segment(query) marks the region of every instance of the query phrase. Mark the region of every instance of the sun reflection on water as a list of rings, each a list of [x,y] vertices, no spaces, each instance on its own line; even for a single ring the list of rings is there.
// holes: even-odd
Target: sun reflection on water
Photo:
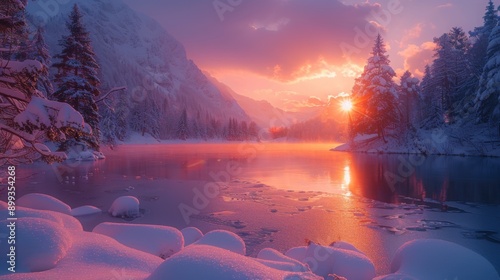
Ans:
[[[349,186],[351,182],[350,167],[347,165],[346,165],[343,170],[344,170],[343,175],[343,183],[341,184],[341,188],[344,196],[349,197],[353,194],[349,191]]]

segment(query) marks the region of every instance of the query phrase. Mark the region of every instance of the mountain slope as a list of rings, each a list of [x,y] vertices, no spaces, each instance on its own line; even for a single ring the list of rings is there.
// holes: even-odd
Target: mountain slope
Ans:
[[[222,94],[207,78],[193,62],[187,58],[184,47],[164,30],[157,22],[132,10],[120,0],[88,0],[84,1],[70,0],[59,6],[59,13],[50,19],[45,26],[47,41],[52,55],[59,53],[58,40],[67,33],[65,26],[70,9],[76,2],[80,7],[84,16],[83,20],[91,36],[94,49],[101,67],[102,88],[107,89],[119,86],[128,86],[125,95],[115,94],[113,102],[121,106],[122,117],[134,128],[133,124],[141,118],[141,122],[134,127],[148,127],[148,132],[162,138],[175,138],[176,131],[184,110],[186,110],[191,137],[200,137],[200,130],[207,131],[207,127],[214,123],[218,123],[219,129],[230,118],[241,120],[249,120],[249,118],[232,96]],[[36,2],[31,2],[27,10],[33,14],[39,13],[40,5]],[[104,110],[103,115],[114,113]]]
[[[215,85],[222,94],[228,98],[234,98],[246,113],[259,127],[266,128],[277,126],[288,126],[294,123],[297,120],[294,116],[282,110],[271,105],[268,101],[262,100],[258,101],[249,97],[238,94],[228,86],[206,73],[205,74],[210,82]]]

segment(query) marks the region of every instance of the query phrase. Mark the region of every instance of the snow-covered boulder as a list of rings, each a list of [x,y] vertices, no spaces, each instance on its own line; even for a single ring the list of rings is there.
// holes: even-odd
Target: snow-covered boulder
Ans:
[[[329,274],[347,278],[350,280],[361,280],[374,278],[376,274],[375,267],[372,261],[365,255],[355,250],[353,250],[354,246],[345,244],[341,244],[341,246],[348,249],[337,248],[330,246],[322,246],[312,242],[306,247],[298,247],[290,249],[286,254],[287,256],[304,263],[308,264],[311,270],[318,275],[327,278]]]
[[[244,241],[236,234],[228,231],[222,230],[215,230],[207,233],[200,239],[193,244],[202,245],[209,245],[217,247],[228,250],[241,255],[246,255],[246,247]]]
[[[94,206],[86,205],[78,207],[72,209],[71,211],[71,215],[75,217],[79,216],[83,216],[88,215],[102,213],[102,210]]]
[[[108,236],[116,240],[126,246],[164,258],[167,258],[183,249],[184,245],[184,241],[182,233],[175,228],[166,226],[138,224],[125,224],[104,222],[98,225],[93,229],[93,232]]]
[[[257,258],[267,262],[260,262],[266,265],[277,269],[290,271],[303,272],[310,271],[309,267],[305,264],[294,259],[286,256],[274,249],[270,248],[264,248],[258,253]]]
[[[136,197],[132,196],[123,196],[114,200],[114,201],[108,211],[112,216],[117,217],[135,217],[139,216],[140,212],[139,211],[139,201]]]
[[[94,151],[93,153],[96,158],[97,156],[97,159],[105,159],[106,157],[103,153],[98,151]]]
[[[16,246],[14,253],[13,251],[15,268],[16,272],[35,272],[48,270],[54,268],[60,260],[64,258],[68,250],[72,245],[72,236],[67,230],[56,223],[42,218],[23,217],[16,220],[15,224],[6,220],[0,221],[0,228],[5,232],[15,231],[15,245],[7,242],[0,242],[1,251],[6,253],[0,255],[3,268],[12,258],[6,254],[11,254],[10,245]],[[12,273],[5,269],[1,269],[0,274],[7,273]]]
[[[16,209],[16,217],[19,218],[31,217],[32,218],[40,218],[48,220],[57,223],[59,226],[71,231],[82,231],[83,228],[80,222],[75,218],[68,215],[53,211],[41,210],[34,209],[23,207],[18,206]],[[7,203],[0,201],[0,217],[8,217]]]
[[[187,227],[183,229],[182,228],[181,232],[184,238],[184,246],[187,246],[197,241],[203,237],[203,234],[198,228],[194,227]]]
[[[262,264],[252,258],[243,256],[239,254],[226,250],[211,246],[193,244],[179,253],[164,261],[146,280],[181,279],[239,279],[243,280],[264,279],[287,279],[320,280],[321,278],[309,272],[292,272],[275,269]]]
[[[356,252],[364,254],[364,252],[363,252],[358,249],[353,245],[347,242],[343,241],[335,241],[330,244],[330,247],[347,250],[356,251]]]
[[[383,280],[394,279],[403,279],[401,278],[390,278],[401,274],[420,279],[432,280],[436,279],[500,279],[499,275],[492,264],[482,256],[475,252],[458,244],[442,240],[432,239],[420,239],[405,243],[397,251],[391,263],[391,272],[396,274],[384,276]]]
[[[373,280],[420,280],[418,279],[408,275],[398,273],[394,273],[394,274],[385,275],[374,278]]]
[[[285,254],[285,256],[289,257],[298,261],[302,262],[302,260],[306,258],[307,246],[300,246],[298,247],[294,247],[289,249]]]
[[[55,211],[69,215],[71,215],[71,207],[65,203],[56,198],[49,195],[38,193],[31,193],[23,196],[19,198],[16,202],[18,206],[30,208],[34,209]]]

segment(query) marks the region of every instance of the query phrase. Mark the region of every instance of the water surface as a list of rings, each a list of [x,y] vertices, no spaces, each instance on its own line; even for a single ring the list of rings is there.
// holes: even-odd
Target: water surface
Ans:
[[[499,159],[464,157],[419,157],[415,156],[354,154],[328,151],[336,144],[296,144],[237,143],[233,144],[186,144],[121,146],[114,150],[106,151],[107,159],[96,162],[70,162],[49,166],[41,163],[20,168],[18,195],[35,192],[51,194],[74,207],[89,204],[106,210],[115,198],[122,195],[134,195],[140,199],[143,215],[134,221],[124,221],[105,214],[80,218],[87,230],[104,221],[163,224],[177,227],[196,226],[205,231],[222,228],[233,231],[244,238],[250,255],[255,255],[261,248],[272,247],[284,252],[290,247],[304,245],[306,239],[326,244],[340,239],[354,244],[374,260],[379,274],[388,272],[390,260],[396,249],[405,242],[417,238],[439,238],[459,243],[476,251],[488,258],[499,270],[500,262],[496,256],[500,246],[500,163]],[[204,196],[207,186],[218,186],[217,195]],[[181,204],[193,210],[188,217],[180,211]]]

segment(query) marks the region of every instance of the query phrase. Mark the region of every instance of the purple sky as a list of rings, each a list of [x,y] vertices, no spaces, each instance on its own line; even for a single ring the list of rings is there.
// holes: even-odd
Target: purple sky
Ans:
[[[431,60],[433,45],[431,40],[457,25],[468,31],[481,24],[487,0],[383,0],[373,1],[351,0],[159,0],[124,0],[131,7],[154,18],[185,46],[189,57],[205,70],[240,93],[259,99],[265,99],[282,108],[293,109],[298,106],[308,106],[309,96],[316,96],[325,102],[329,95],[336,95],[341,92],[350,92],[354,78],[362,69],[368,57],[374,36],[380,31],[388,45],[389,53],[393,68],[400,74],[407,68],[418,76]]]

